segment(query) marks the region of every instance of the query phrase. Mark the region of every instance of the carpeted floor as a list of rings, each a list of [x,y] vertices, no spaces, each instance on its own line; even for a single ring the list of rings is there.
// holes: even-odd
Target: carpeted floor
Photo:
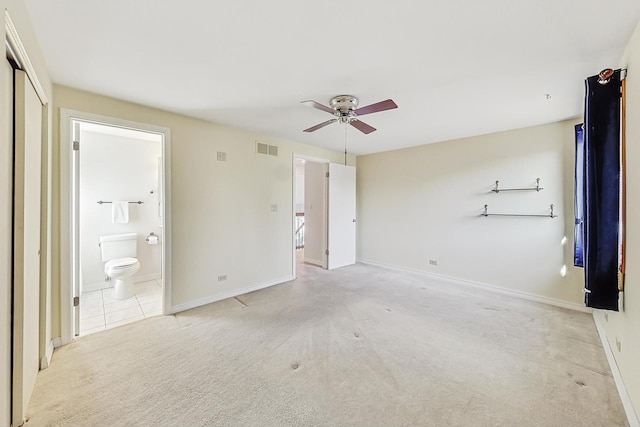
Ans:
[[[331,272],[299,264],[298,280],[171,316],[159,317],[90,335],[55,351],[51,366],[39,374],[29,410],[27,426],[521,426],[626,426],[626,417],[590,315],[513,298],[470,287],[441,283],[434,279],[360,264]]]

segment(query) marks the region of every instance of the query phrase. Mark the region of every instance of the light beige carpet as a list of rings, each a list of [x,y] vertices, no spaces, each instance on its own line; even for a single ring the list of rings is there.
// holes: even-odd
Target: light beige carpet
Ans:
[[[623,426],[628,424],[590,314],[585,314],[504,296],[471,287],[447,284],[428,278],[359,264],[331,272],[299,264],[299,279],[288,283],[171,316],[154,318],[81,338],[76,342],[55,351],[51,367],[40,373],[29,409],[27,426],[517,426]]]

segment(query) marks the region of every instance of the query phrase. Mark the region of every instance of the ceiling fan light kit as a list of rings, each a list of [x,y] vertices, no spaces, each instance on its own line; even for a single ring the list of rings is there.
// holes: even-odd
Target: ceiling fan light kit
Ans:
[[[359,104],[359,100],[355,96],[349,95],[340,95],[334,97],[330,100],[329,107],[312,100],[301,102],[312,107],[331,114],[335,116],[335,118],[311,127],[304,130],[304,132],[313,132],[335,122],[351,125],[365,134],[369,134],[377,129],[363,122],[358,118],[359,116],[397,108],[397,106],[394,101],[390,99],[363,107],[357,108]]]
[[[345,109],[352,111],[356,109],[360,101],[356,97],[349,95],[340,95],[335,97],[330,100],[330,108],[337,111],[341,111]]]

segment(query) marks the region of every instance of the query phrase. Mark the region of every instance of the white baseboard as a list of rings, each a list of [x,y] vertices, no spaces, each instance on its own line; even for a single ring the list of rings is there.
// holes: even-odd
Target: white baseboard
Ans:
[[[54,349],[57,348],[61,347],[62,344],[61,337],[57,337],[52,340],[54,348]]]
[[[434,273],[416,269],[393,265],[365,259],[358,259],[358,262],[371,265],[398,271],[414,273],[446,281],[455,284],[469,286],[481,287],[488,290],[505,295],[516,297],[528,300],[560,307],[586,313],[592,313],[592,309],[576,303],[538,295],[526,292],[509,289],[484,283]]]
[[[172,306],[167,314],[173,314],[208,304],[229,298],[231,298],[262,289],[289,281],[294,280],[294,276],[288,276],[281,278],[261,283],[244,288],[224,292],[196,300]]]
[[[623,405],[630,427],[640,427],[640,421],[635,411],[631,400],[623,380],[622,375],[617,364],[613,351],[607,338],[605,329],[602,323],[601,318],[595,310],[593,316],[597,331],[600,337],[604,351],[606,355],[615,383]]]
[[[113,282],[109,281],[108,282],[104,281],[106,282],[102,282],[96,283],[83,285],[83,293],[95,291],[103,289],[107,289],[113,287]],[[134,283],[137,283],[154,280],[158,280],[162,278],[161,273],[153,273],[155,274],[150,274],[138,276],[134,276]]]
[[[40,365],[40,370],[46,369],[50,366],[51,360],[53,354],[54,348],[54,340],[51,340],[47,346],[46,353],[45,351],[45,356],[41,358]]]

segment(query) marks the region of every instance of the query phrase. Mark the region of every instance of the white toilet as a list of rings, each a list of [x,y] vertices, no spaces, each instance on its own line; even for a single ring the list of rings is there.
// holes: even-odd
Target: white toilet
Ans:
[[[134,233],[108,235],[100,236],[100,244],[102,260],[105,264],[104,273],[114,281],[113,299],[127,299],[134,296],[133,275],[140,269],[140,262],[136,259],[137,253],[137,240],[138,234]]]

